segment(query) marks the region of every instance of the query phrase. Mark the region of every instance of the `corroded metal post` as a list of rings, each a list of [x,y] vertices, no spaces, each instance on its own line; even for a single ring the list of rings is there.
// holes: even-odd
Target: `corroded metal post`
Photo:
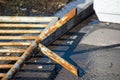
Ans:
[[[15,27],[16,28],[41,28],[39,27],[43,28],[47,27],[47,24],[8,24],[2,23],[1,25],[0,23],[0,28],[9,28],[7,27],[11,28]]]

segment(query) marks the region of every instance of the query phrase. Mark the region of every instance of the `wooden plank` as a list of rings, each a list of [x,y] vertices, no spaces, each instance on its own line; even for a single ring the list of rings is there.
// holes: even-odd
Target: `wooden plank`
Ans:
[[[0,40],[33,40],[39,37],[35,36],[0,36]]]
[[[28,46],[32,43],[29,42],[0,42],[0,46]]]
[[[0,49],[0,53],[21,53],[25,52],[25,49]]]
[[[1,23],[0,26],[0,28],[8,28],[6,27],[13,28],[11,27],[20,28],[43,28],[47,27],[47,24],[11,24]]]
[[[0,16],[0,22],[49,22],[55,17],[37,17],[39,16],[35,17],[31,17],[19,16]]]
[[[0,34],[27,34],[31,33],[36,34],[34,33],[39,33],[43,30],[0,30]]]
[[[78,69],[76,67],[69,63],[65,60],[59,56],[49,49],[43,45],[41,44],[39,44],[39,47],[44,54],[59,64],[69,71],[77,76],[78,76]]]
[[[10,68],[14,65],[8,64],[0,64],[0,69],[5,69]]]
[[[7,56],[5,57],[0,57],[0,61],[7,61],[11,60],[15,61],[20,59],[20,57],[16,57],[10,56],[9,57]]]

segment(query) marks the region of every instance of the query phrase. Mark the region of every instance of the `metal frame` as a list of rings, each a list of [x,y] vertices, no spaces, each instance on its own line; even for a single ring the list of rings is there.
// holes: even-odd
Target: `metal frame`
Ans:
[[[0,40],[32,40],[34,41],[30,42],[0,42],[0,46],[27,46],[27,48],[25,49],[21,49],[17,48],[13,49],[0,49],[0,53],[4,53],[8,52],[13,54],[16,53],[20,53],[23,54],[19,57],[13,56],[0,57],[0,61],[5,61],[10,60],[14,61],[15,59],[16,63],[14,65],[4,64],[0,65],[0,69],[10,68],[10,69],[6,74],[2,73],[0,73],[0,77],[3,77],[2,80],[7,80],[11,78],[15,73],[15,72],[19,70],[21,66],[25,61],[32,53],[33,50],[38,46],[44,54],[48,56],[50,58],[57,62],[57,63],[61,65],[69,71],[78,76],[78,71],[76,67],[69,63],[65,60],[60,57],[49,49],[42,44],[39,42],[41,42],[49,36],[54,32],[65,24],[70,20],[76,15],[76,9],[71,10],[68,14],[58,21],[57,22],[58,18],[56,17],[17,17],[11,16],[13,17],[3,16],[5,17],[0,16],[0,22],[3,22],[0,25],[0,29],[3,28],[20,28],[20,29],[25,27],[26,29],[24,30],[3,30],[5,29],[0,30],[0,34],[20,34],[20,36],[0,36]],[[34,24],[34,25],[30,23],[31,24],[26,24],[24,25],[23,23],[21,24],[12,23],[14,22],[30,22],[34,23],[32,22],[46,23],[46,22],[50,24]],[[43,27],[47,27],[43,30],[30,30],[31,27],[32,28],[38,28],[42,26],[43,29]],[[25,33],[26,34],[39,34],[38,33],[41,35],[37,36],[24,36]],[[6,22],[9,22],[9,24],[6,24]],[[29,28],[29,30],[26,30],[28,29]],[[23,35],[21,35],[22,33]]]

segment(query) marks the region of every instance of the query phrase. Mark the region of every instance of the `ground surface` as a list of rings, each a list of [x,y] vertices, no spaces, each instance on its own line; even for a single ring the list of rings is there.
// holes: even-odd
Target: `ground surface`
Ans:
[[[108,29],[117,30],[115,29],[120,30],[120,25],[114,24],[112,24],[106,25],[106,23],[102,23],[98,25],[93,26],[93,24],[97,24],[99,23],[98,20],[94,20],[93,18],[93,21],[92,21],[86,26],[82,24],[81,24],[74,28],[59,39],[58,39],[56,43],[53,43],[53,46],[58,46],[53,50],[57,53],[74,65],[78,67],[80,73],[78,74],[82,77],[77,77],[72,74],[66,70],[62,68],[61,69],[58,73],[59,73],[55,79],[56,80],[68,80],[66,79],[73,80],[120,80],[120,69],[119,71],[120,65],[120,48],[117,47],[120,47],[120,43],[113,44],[104,46],[96,46],[84,44],[81,43],[82,38],[87,36],[88,35],[92,32],[99,29],[104,29],[104,28]],[[84,28],[80,29],[81,26],[84,26]],[[62,44],[57,42],[63,42]],[[60,68],[60,66],[57,67]],[[108,36],[110,36],[109,34]],[[94,36],[93,37],[94,39]]]
[[[68,2],[69,2],[73,0],[0,0],[0,15],[8,15],[23,16],[37,15],[41,16],[39,15],[43,16],[48,15],[46,16],[51,15],[52,15],[66,5]]]

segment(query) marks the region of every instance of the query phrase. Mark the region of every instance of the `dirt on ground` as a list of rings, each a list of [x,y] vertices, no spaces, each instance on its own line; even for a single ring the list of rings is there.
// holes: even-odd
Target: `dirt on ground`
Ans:
[[[0,0],[0,15],[2,16],[6,15],[7,16],[31,16],[32,14],[32,16],[36,15],[34,16],[38,15],[47,16],[45,15],[49,16],[52,15],[57,11],[61,9],[63,7],[69,2],[73,0]]]

